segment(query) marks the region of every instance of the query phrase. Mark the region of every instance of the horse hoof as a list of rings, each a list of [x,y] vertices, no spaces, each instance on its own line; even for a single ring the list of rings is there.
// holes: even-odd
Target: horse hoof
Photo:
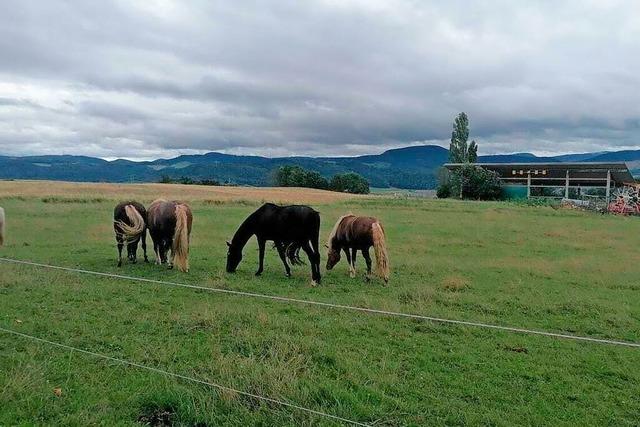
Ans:
[[[311,287],[317,287],[319,284],[319,282],[317,282],[314,280],[312,280],[311,283]]]
[[[261,276],[262,272],[256,272],[255,275],[257,277]]]
[[[174,269],[173,268],[173,265],[168,265],[167,269],[168,268],[170,270]]]

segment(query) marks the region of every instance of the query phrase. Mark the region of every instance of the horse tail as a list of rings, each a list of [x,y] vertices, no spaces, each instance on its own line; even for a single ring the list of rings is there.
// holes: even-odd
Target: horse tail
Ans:
[[[115,222],[121,231],[126,242],[129,243],[136,241],[145,231],[145,221],[143,217],[133,205],[127,205],[124,207],[125,213],[131,224],[130,225],[121,220]]]
[[[381,224],[378,222],[372,223],[372,234],[376,259],[376,266],[377,274],[387,283],[389,279],[390,272],[388,254],[385,239],[385,234]]]
[[[0,245],[1,247],[4,243],[5,227],[5,218],[4,209],[0,207]]]
[[[172,250],[173,256],[173,263],[180,271],[187,272],[189,271],[188,253],[189,253],[189,236],[190,232],[189,215],[189,207],[183,204],[178,204],[175,209],[176,221]]]
[[[301,247],[298,243],[292,242],[286,246],[285,251],[286,257],[288,258],[292,265],[304,265],[304,261],[300,258],[299,254]]]

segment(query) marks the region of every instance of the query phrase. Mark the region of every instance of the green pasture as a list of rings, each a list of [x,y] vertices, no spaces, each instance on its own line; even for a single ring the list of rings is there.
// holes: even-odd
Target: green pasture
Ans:
[[[377,426],[452,425],[637,425],[640,418],[640,349],[375,315],[251,298],[0,262],[0,327],[219,384]],[[322,236],[326,236],[338,216],[348,212],[377,216],[385,224],[392,269],[389,287],[378,280],[364,282],[364,259],[358,258],[358,278],[350,279],[344,259],[331,273],[323,270],[322,286],[311,288],[309,266],[296,267],[288,279],[275,250],[268,250],[262,277],[253,277],[257,266],[257,245],[251,240],[236,275],[225,274],[226,242],[246,215],[258,207],[253,202],[193,203],[194,219],[189,274],[142,262],[117,268],[111,214],[116,201],[98,199],[35,199],[15,197],[0,199],[7,216],[7,244],[0,249],[0,256],[110,273],[364,307],[640,343],[640,223],[639,219],[510,204],[377,197],[316,206],[322,216]],[[336,425],[337,421],[77,353],[0,332],[0,425]]]

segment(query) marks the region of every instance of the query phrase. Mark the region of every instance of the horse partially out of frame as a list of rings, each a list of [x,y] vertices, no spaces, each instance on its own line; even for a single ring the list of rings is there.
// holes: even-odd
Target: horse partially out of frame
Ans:
[[[318,212],[307,206],[300,205],[280,206],[270,203],[266,203],[249,216],[240,226],[230,242],[227,242],[228,248],[226,271],[230,273],[235,272],[242,258],[242,250],[252,236],[256,235],[259,251],[259,266],[255,275],[259,276],[263,271],[266,240],[273,241],[285,268],[286,275],[290,276],[291,272],[287,259],[294,265],[300,263],[298,255],[300,248],[306,253],[311,264],[312,282],[315,286],[321,282],[319,242],[320,216]]]
[[[148,226],[150,234],[154,244],[154,251],[156,255],[156,264],[161,264],[166,263],[170,269],[175,265],[180,271],[189,272],[189,263],[188,259],[190,239],[193,218],[191,209],[187,204],[175,201],[169,201],[158,199],[151,204],[148,209]],[[168,257],[169,250],[171,255]]]
[[[4,210],[1,206],[0,209],[0,245],[1,247],[4,243],[5,235],[5,214]]]
[[[135,201],[126,201],[118,204],[114,210],[114,228],[118,250],[118,267],[122,266],[122,250],[125,245],[127,246],[127,256],[130,262],[136,263],[138,243],[141,239],[144,257],[144,261],[148,262],[146,247],[147,213],[143,205]]]
[[[388,254],[386,246],[384,229],[379,220],[373,217],[364,217],[348,214],[339,218],[332,230],[327,244],[328,254],[326,269],[331,270],[340,260],[340,252],[344,251],[349,267],[351,278],[355,277],[356,273],[355,265],[357,251],[360,250],[366,262],[367,268],[366,281],[370,280],[372,262],[369,252],[370,247],[373,246],[376,259],[376,274],[388,284],[390,272]]]

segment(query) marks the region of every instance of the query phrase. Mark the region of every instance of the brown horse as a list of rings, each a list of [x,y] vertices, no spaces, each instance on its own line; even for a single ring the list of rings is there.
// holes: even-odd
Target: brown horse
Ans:
[[[0,207],[0,245],[1,247],[4,243],[5,227],[5,216],[4,209]]]
[[[189,272],[189,265],[188,258],[190,237],[193,219],[191,209],[187,204],[175,201],[167,201],[159,199],[151,204],[148,209],[148,222],[149,232],[154,244],[154,251],[156,255],[156,264],[167,263],[170,269],[175,265],[180,271]],[[167,258],[168,251],[171,250],[171,258]]]
[[[366,262],[367,268],[366,281],[370,280],[372,262],[369,253],[369,248],[373,245],[376,258],[376,273],[384,280],[385,284],[388,283],[390,273],[388,255],[386,246],[384,228],[377,218],[369,217],[361,217],[349,214],[339,218],[330,234],[327,246],[328,250],[327,270],[331,270],[340,260],[340,251],[344,251],[349,264],[350,276],[355,277],[356,273],[355,266],[357,250],[360,250]]]
[[[142,204],[132,201],[119,203],[114,210],[114,228],[118,249],[118,267],[122,266],[122,249],[126,243],[128,259],[133,263],[136,262],[138,242],[142,240],[142,247],[144,255],[144,261],[148,262],[146,247],[146,232],[147,228],[146,219],[147,215],[146,210]]]

